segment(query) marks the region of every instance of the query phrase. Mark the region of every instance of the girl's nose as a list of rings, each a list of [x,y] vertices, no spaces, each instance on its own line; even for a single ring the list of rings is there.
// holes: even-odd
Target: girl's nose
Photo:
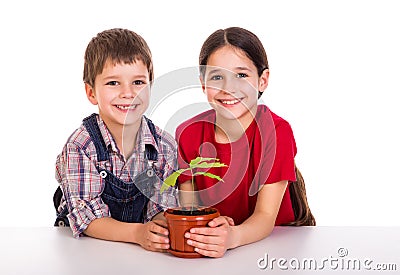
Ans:
[[[234,80],[230,79],[228,79],[223,82],[222,88],[221,90],[225,93],[229,94],[233,94],[235,93],[237,88]]]

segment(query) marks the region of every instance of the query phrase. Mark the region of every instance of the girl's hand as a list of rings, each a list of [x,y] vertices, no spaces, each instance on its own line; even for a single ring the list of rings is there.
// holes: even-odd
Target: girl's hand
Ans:
[[[147,250],[152,251],[165,252],[165,250],[169,248],[169,240],[168,235],[169,233],[167,227],[166,221],[162,220],[154,220],[144,224],[143,225],[140,231],[139,242],[138,242],[141,246]]]
[[[185,237],[188,239],[187,242],[190,245],[195,247],[195,251],[205,256],[212,257],[221,257],[225,254],[226,250],[233,247],[233,238],[232,229],[234,225],[234,222],[232,218],[224,216],[221,216],[214,219],[208,223],[208,227],[198,228],[194,228],[190,229],[190,234],[189,232],[185,233]]]

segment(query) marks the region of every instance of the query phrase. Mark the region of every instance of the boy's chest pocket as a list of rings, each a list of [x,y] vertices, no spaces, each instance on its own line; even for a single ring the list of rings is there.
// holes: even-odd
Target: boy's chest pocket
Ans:
[[[153,195],[152,193],[157,177],[151,168],[144,171],[136,177],[133,182],[127,183],[124,182],[109,173],[105,179],[105,183],[103,192],[101,196],[104,203],[108,205],[112,217],[120,221],[127,222],[143,222],[144,216],[149,198]]]

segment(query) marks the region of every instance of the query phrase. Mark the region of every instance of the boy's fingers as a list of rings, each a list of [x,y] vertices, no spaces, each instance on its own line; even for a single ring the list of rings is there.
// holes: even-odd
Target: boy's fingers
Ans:
[[[151,222],[149,229],[149,231],[156,234],[160,234],[166,236],[170,233],[169,232],[168,229],[159,224],[155,222]]]
[[[158,220],[153,220],[153,222],[160,226],[164,228],[167,228],[167,222],[164,220],[160,220],[156,219]]]

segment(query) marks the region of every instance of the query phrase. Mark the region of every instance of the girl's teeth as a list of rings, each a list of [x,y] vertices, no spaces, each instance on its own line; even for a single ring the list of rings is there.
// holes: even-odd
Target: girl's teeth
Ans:
[[[222,101],[223,104],[231,105],[235,104],[239,102],[239,100],[230,100],[228,101]]]

